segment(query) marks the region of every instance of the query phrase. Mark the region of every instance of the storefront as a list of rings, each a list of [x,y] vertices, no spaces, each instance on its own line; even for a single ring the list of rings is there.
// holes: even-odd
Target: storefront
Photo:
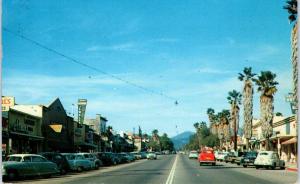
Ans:
[[[3,140],[3,145],[6,149],[6,153],[8,154],[15,153],[36,153],[41,151],[42,149],[42,144],[44,137],[42,137],[41,132],[41,118],[15,110],[16,109],[10,109],[8,112],[8,132],[6,136],[8,137]]]

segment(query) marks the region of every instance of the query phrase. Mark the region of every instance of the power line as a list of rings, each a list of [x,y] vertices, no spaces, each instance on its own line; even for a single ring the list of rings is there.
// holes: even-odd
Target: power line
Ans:
[[[178,105],[178,103],[177,99],[169,96],[163,93],[155,91],[156,90],[149,89],[140,85],[134,83],[130,81],[126,80],[122,78],[109,73],[99,69],[93,66],[83,63],[72,57],[62,53],[58,51],[36,41],[19,33],[17,33],[5,27],[3,27],[3,31],[7,32],[13,35],[29,42],[52,53],[60,56],[72,62],[87,68],[93,70],[102,74],[110,77],[123,82],[127,84],[147,92],[150,93],[157,95],[173,100],[175,100],[175,105]]]

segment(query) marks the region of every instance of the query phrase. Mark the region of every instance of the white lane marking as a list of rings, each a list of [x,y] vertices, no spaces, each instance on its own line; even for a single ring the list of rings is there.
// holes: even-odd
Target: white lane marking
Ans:
[[[172,184],[173,182],[173,180],[176,168],[178,155],[176,155],[176,157],[172,167],[169,175],[167,179],[166,184]]]

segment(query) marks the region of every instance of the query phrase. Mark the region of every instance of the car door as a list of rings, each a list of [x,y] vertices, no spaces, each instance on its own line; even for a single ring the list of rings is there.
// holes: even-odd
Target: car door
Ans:
[[[20,173],[25,176],[27,176],[34,175],[36,172],[34,165],[31,160],[32,160],[31,157],[32,156],[24,156],[21,162],[22,162],[19,172]]]

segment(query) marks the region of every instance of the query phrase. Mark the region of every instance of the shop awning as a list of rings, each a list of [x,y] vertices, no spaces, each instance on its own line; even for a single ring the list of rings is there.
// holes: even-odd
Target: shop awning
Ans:
[[[23,133],[15,132],[9,132],[10,134],[14,134],[15,135],[28,137],[29,139],[36,140],[43,140],[44,138],[45,137],[31,135]]]
[[[297,141],[297,139],[298,138],[294,137],[290,139],[281,143],[281,144],[285,145],[286,144],[290,144],[298,142]]]

